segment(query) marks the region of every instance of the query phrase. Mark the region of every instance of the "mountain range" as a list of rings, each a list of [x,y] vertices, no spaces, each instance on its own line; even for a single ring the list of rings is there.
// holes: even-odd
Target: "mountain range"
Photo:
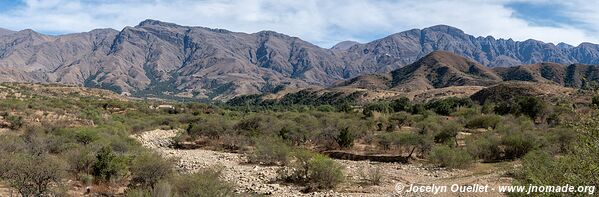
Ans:
[[[530,64],[511,67],[502,67],[490,68],[472,60],[455,54],[451,52],[441,51],[434,51],[410,65],[405,66],[388,73],[376,74],[367,74],[345,81],[336,85],[336,87],[346,87],[359,89],[378,90],[390,90],[402,92],[408,92],[422,90],[428,90],[456,86],[489,86],[497,84],[504,81],[522,81],[556,85],[565,87],[576,88],[582,88],[589,83],[599,81],[599,66],[576,64],[567,65],[554,63],[544,63]]]
[[[584,43],[576,47],[561,43],[557,45],[533,40],[519,41],[471,36],[456,28],[443,25],[397,33],[368,43],[345,41],[329,49],[322,48],[298,38],[271,31],[263,31],[251,34],[199,27],[190,27],[153,20],[146,20],[133,27],[126,27],[120,31],[109,29],[98,29],[88,32],[54,36],[41,34],[31,30],[13,31],[0,29],[0,82],[57,83],[102,88],[143,97],[177,97],[201,99],[227,99],[238,95],[271,92],[283,88],[329,87],[341,84],[357,85],[351,82],[369,83],[364,78],[379,79],[385,88],[393,88],[404,91],[425,88],[435,88],[454,85],[486,85],[505,80],[520,80],[554,82],[566,86],[581,87],[583,79],[598,79],[596,67],[584,64],[599,64],[599,45]],[[435,51],[446,51],[451,53],[437,53],[429,54]],[[367,75],[374,73],[381,75]]]

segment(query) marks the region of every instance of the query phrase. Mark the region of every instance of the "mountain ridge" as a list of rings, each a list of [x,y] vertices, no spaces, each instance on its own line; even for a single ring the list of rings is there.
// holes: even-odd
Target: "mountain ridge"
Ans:
[[[363,44],[350,43],[349,47],[334,49],[325,49],[299,38],[271,31],[262,31],[251,34],[203,27],[192,27],[148,19],[132,27],[126,27],[119,31],[107,28],[86,32],[52,36],[41,34],[32,30],[12,31],[0,31],[0,73],[1,81],[44,83],[60,83],[108,89],[120,93],[126,92],[143,97],[163,96],[202,99],[227,99],[239,95],[269,92],[282,86],[291,88],[328,87],[345,80],[372,73],[387,73],[413,63],[434,51],[448,51],[469,58],[483,66],[496,67],[538,63],[548,61],[562,64],[581,63],[599,63],[599,45],[584,43],[575,47],[563,44],[554,45],[532,40],[520,41],[471,36],[456,28],[444,25],[395,33],[384,38]],[[475,80],[471,75],[466,81]]]
[[[566,65],[554,63],[546,63],[530,64],[511,67],[504,67],[488,68],[468,58],[460,56],[451,52],[443,51],[434,51],[414,63],[387,73],[365,75],[354,78],[338,84],[335,87],[376,90],[390,90],[404,92],[427,90],[457,86],[492,86],[507,81],[517,81],[550,84],[558,86],[573,88],[588,88],[594,86],[599,87],[599,66],[594,65],[574,64]]]

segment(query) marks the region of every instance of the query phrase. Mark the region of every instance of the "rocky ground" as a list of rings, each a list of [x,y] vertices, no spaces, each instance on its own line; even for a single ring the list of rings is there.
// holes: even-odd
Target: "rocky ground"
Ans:
[[[309,193],[300,192],[302,188],[298,186],[284,184],[277,181],[277,171],[280,167],[247,164],[247,159],[243,154],[219,152],[215,151],[198,149],[194,150],[181,150],[169,148],[172,137],[176,136],[178,130],[153,130],[133,136],[146,147],[153,149],[166,157],[178,159],[177,166],[179,170],[186,173],[193,172],[206,167],[223,167],[223,179],[236,184],[238,192],[248,192],[276,196],[430,196],[430,194],[422,193],[408,193],[404,190],[398,193],[395,188],[397,183],[407,186],[411,184],[420,185],[448,185],[457,184],[461,185],[488,184],[492,187],[499,185],[510,185],[511,179],[504,176],[505,170],[511,168],[514,164],[503,164],[508,167],[501,168],[490,164],[478,164],[467,170],[452,170],[428,168],[421,164],[404,164],[336,160],[344,166],[347,177],[346,182],[334,191],[328,191]],[[373,186],[361,184],[362,177],[361,172],[379,168],[384,177],[382,183],[378,186]],[[447,192],[438,194],[436,196],[504,196],[500,193],[455,193]]]

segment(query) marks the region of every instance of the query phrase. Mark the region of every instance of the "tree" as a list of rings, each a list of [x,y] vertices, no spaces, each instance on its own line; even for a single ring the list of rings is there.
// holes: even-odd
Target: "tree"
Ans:
[[[100,180],[105,181],[109,181],[119,175],[125,170],[126,166],[126,162],[124,157],[115,154],[110,147],[102,147],[96,155],[96,161],[93,167],[93,175]]]
[[[400,111],[408,112],[411,110],[412,106],[409,99],[405,97],[401,97],[400,99],[394,100],[391,102],[391,106],[395,112],[402,112]]]
[[[546,105],[540,98],[529,96],[531,97],[524,97],[519,99],[518,102],[519,107],[521,113],[530,117],[534,120],[535,119],[545,111]]]
[[[66,165],[63,161],[58,158],[46,154],[42,155],[16,154],[8,154],[2,156],[2,167],[0,167],[0,177],[6,180],[10,186],[18,190],[21,196],[44,196],[49,193],[52,185],[60,185],[61,178],[65,177]]]
[[[343,148],[348,148],[353,146],[356,135],[347,127],[345,127],[340,130],[339,134],[336,139],[335,139],[339,146]]]
[[[440,131],[434,137],[434,141],[437,143],[445,143],[449,141],[454,140],[457,147],[457,141],[456,137],[461,128],[460,125],[455,122],[451,121],[443,125],[443,126]]]

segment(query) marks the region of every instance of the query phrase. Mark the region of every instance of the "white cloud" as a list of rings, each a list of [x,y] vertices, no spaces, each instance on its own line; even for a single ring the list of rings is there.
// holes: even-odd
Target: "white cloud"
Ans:
[[[88,31],[92,29],[108,27],[116,29],[134,25],[145,19],[149,18],[186,25],[220,28],[251,33],[263,30],[272,30],[299,37],[325,47],[329,47],[337,42],[348,39],[354,39],[365,42],[376,37],[415,28],[422,28],[438,24],[444,24],[458,27],[467,33],[479,36],[491,35],[497,38],[512,38],[516,40],[524,40],[529,38],[556,43],[561,41],[576,45],[582,42],[599,42],[599,14],[593,11],[599,9],[599,3],[578,0],[563,2],[564,14],[590,27],[583,27],[566,24],[555,26],[535,26],[523,19],[514,17],[514,11],[505,6],[511,0],[499,0],[491,1],[477,0],[415,1],[367,0],[301,0],[204,0],[200,1],[190,0],[154,0],[150,1],[134,0],[101,0],[97,1],[83,0],[25,0],[25,6],[0,14],[0,25],[10,29],[21,29],[30,28],[42,32],[65,33]],[[539,0],[534,3],[547,3],[543,0]]]

